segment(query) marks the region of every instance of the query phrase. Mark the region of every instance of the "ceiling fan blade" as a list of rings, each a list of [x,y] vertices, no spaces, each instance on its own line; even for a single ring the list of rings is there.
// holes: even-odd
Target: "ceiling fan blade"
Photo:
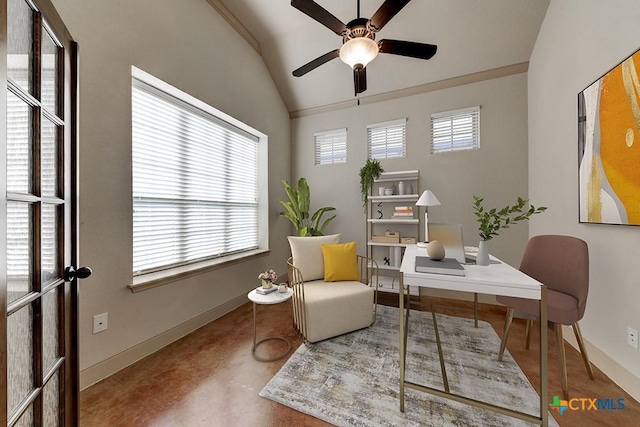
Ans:
[[[402,8],[408,4],[410,0],[386,0],[374,14],[369,21],[369,28],[374,32],[380,31]]]
[[[378,42],[379,50],[380,52],[385,53],[405,56],[422,59],[429,59],[434,56],[437,50],[437,46],[435,45],[406,41],[387,39],[383,39]]]
[[[337,34],[340,35],[347,30],[346,25],[325,9],[312,0],[291,0],[291,6],[292,6],[333,31]]]
[[[300,77],[316,68],[333,59],[339,57],[340,48],[335,50],[327,53],[315,59],[295,70],[291,73],[296,77]]]
[[[353,70],[354,76],[354,87],[356,96],[361,93],[367,90],[366,68],[356,68]]]

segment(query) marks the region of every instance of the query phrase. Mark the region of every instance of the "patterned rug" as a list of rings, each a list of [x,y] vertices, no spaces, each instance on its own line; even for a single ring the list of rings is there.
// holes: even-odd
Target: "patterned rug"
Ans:
[[[409,389],[405,393],[405,414],[399,411],[399,341],[398,337],[399,317],[398,308],[379,306],[377,322],[371,327],[314,344],[302,344],[259,394],[274,401],[338,426],[525,426],[532,425],[523,421]],[[437,318],[451,392],[501,406],[505,406],[536,415],[539,411],[539,397],[507,350],[501,363],[497,359],[500,339],[488,323],[480,321],[477,329],[473,327],[473,320],[438,314]],[[411,310],[407,362],[407,380],[439,388],[443,387],[434,334],[431,313]],[[558,425],[549,413],[549,426]]]

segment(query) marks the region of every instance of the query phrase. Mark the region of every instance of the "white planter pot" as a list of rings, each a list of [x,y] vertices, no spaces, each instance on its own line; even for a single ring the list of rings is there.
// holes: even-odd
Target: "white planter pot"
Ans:
[[[478,251],[476,260],[476,264],[479,265],[484,266],[488,266],[489,264],[489,253],[487,245],[487,242],[483,240],[482,239],[479,243]]]

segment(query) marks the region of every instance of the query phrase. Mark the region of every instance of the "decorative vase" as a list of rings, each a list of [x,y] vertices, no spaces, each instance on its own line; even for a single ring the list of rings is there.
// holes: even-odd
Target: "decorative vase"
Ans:
[[[379,186],[379,196],[384,196],[385,194],[385,187],[381,186],[380,188]]]
[[[404,195],[405,193],[405,186],[403,181],[400,181],[398,185],[398,194],[400,195]]]
[[[263,289],[268,289],[272,287],[272,282],[268,280],[261,279],[261,285]]]
[[[445,251],[444,247],[440,241],[436,240],[431,240],[427,245],[426,250],[429,257],[434,260],[442,260],[445,256]]]
[[[489,264],[489,254],[487,246],[487,242],[483,240],[480,240],[476,259],[476,264],[482,266],[488,266]]]

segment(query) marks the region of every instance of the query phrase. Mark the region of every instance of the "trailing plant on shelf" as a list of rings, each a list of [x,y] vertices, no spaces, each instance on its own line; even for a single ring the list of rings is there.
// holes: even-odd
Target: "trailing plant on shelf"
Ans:
[[[378,160],[374,159],[368,159],[363,167],[359,170],[360,182],[360,187],[363,204],[366,207],[368,200],[368,196],[370,188],[373,183],[384,171],[383,167]]]
[[[336,216],[335,214],[320,225],[323,215],[327,212],[336,210],[334,207],[323,207],[319,209],[311,216],[309,215],[310,203],[310,190],[305,178],[300,178],[296,186],[292,186],[288,181],[283,179],[282,182],[285,188],[289,201],[278,200],[285,209],[280,215],[290,220],[294,226],[299,236],[322,236],[327,226]]]
[[[526,209],[529,200],[518,197],[517,203],[512,206],[508,205],[499,210],[495,208],[490,209],[486,209],[482,206],[483,198],[474,195],[474,213],[479,223],[479,235],[482,241],[487,241],[500,234],[502,230],[507,229],[513,224],[524,220],[528,220],[533,215],[543,213],[548,207],[536,207],[531,205]]]

